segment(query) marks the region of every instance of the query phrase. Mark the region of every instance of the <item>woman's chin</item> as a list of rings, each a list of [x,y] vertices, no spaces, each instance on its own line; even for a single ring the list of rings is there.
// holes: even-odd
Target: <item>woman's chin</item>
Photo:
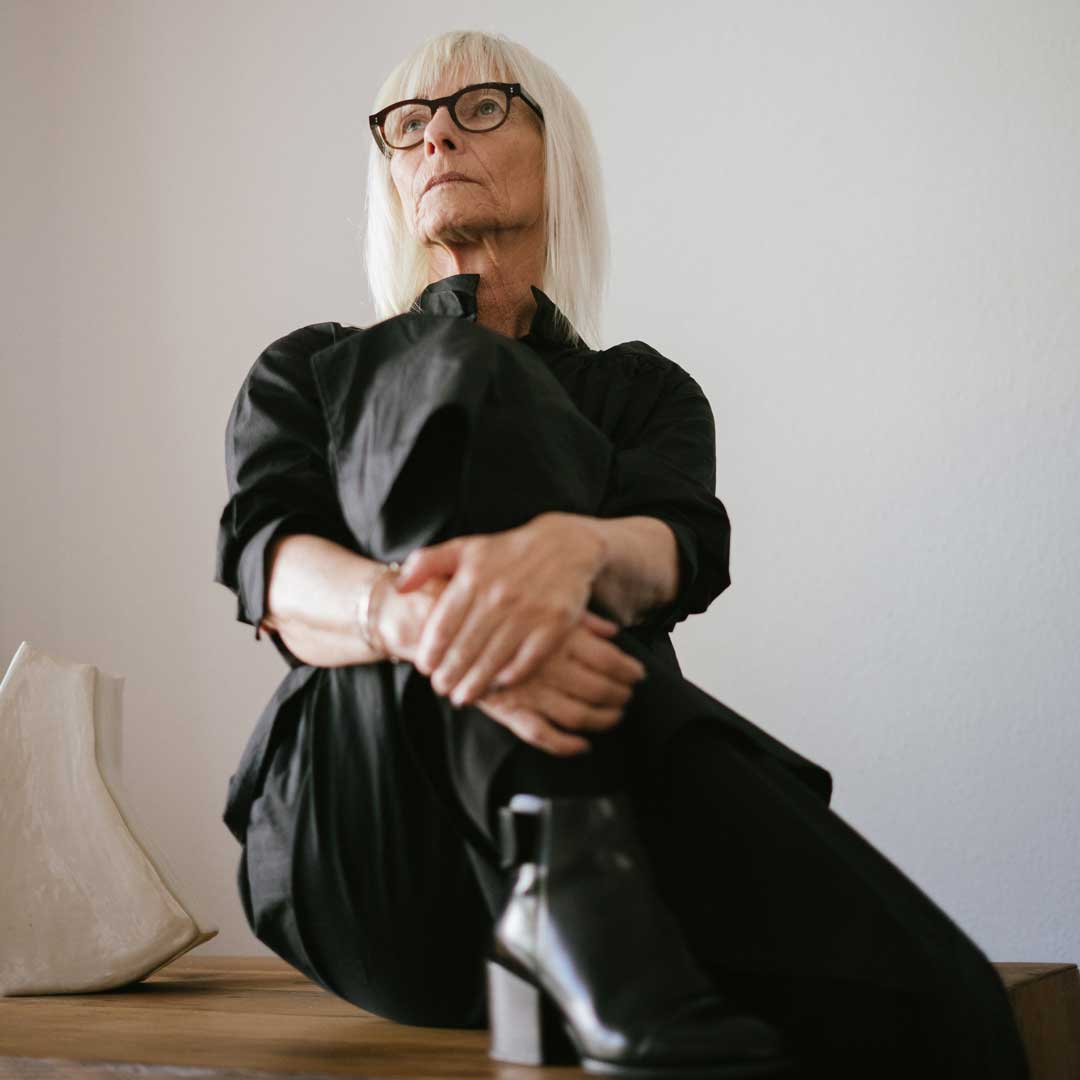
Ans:
[[[462,215],[440,215],[432,220],[425,220],[418,233],[430,244],[465,244],[478,242],[484,234],[493,228],[496,224],[485,218]]]

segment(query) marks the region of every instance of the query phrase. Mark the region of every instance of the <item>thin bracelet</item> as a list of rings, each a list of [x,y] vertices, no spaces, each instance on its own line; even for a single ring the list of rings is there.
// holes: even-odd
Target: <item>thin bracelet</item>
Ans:
[[[362,629],[362,633],[368,644],[377,652],[386,652],[389,660],[396,664],[400,662],[400,659],[387,651],[384,644],[376,639],[371,619],[372,613],[372,601],[377,587],[388,574],[397,574],[400,569],[400,563],[396,561],[391,561],[383,567],[368,590],[367,599],[363,616],[358,618],[358,623]]]

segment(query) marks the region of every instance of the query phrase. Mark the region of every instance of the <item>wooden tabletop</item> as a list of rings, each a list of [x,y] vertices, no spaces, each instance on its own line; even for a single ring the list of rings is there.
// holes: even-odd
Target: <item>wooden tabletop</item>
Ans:
[[[278,958],[185,955],[137,984],[101,993],[0,998],[0,1079],[5,1080],[120,1080],[131,1077],[177,1080],[279,1080],[282,1073],[309,1080],[346,1076],[362,1080],[445,1078],[536,1080],[587,1077],[580,1068],[510,1066],[488,1058],[488,1031],[413,1027],[379,1018],[322,989]],[[1001,963],[996,965],[1015,1003],[1024,988],[1056,985],[1052,980],[1077,975],[1074,964]]]
[[[407,1026],[377,1017],[328,992],[278,958],[185,955],[140,982],[115,990],[97,993],[0,998],[0,1076],[5,1080],[37,1080],[45,1077],[116,1080],[130,1076],[192,1080],[254,1080],[286,1073],[309,1080],[346,1076],[364,1080],[391,1078],[499,1078],[503,1080],[586,1077],[577,1067],[541,1068],[505,1065],[488,1059],[488,1031]],[[134,1063],[163,1066],[155,1070],[96,1067],[92,1063]]]

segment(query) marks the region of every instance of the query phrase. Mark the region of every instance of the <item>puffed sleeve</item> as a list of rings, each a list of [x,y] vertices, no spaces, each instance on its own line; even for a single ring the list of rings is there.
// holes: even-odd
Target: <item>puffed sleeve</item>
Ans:
[[[266,555],[273,541],[282,534],[313,533],[355,550],[356,546],[341,513],[331,468],[326,427],[310,363],[311,356],[348,332],[337,323],[319,323],[300,328],[271,343],[258,357],[242,383],[227,420],[225,435],[225,457],[228,498],[220,517],[217,540],[215,580],[237,595],[237,620],[254,626],[256,639],[266,608]],[[303,663],[286,648],[277,633],[268,631],[277,649],[293,669]]]
[[[639,392],[645,394],[646,412],[636,432],[615,450],[612,476],[598,517],[646,515],[665,521],[674,532],[678,551],[680,582],[675,599],[648,611],[634,629],[667,633],[690,614],[703,612],[730,583],[729,564],[731,526],[726,509],[715,493],[716,475],[715,424],[712,409],[698,382],[682,367],[641,342],[634,342],[631,359],[637,361]]]

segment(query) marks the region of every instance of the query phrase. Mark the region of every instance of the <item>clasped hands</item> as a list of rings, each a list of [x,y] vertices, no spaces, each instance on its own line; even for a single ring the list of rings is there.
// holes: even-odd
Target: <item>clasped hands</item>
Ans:
[[[585,608],[604,559],[604,541],[576,515],[552,512],[539,515],[524,525],[504,532],[458,537],[416,550],[404,561],[394,587],[386,589],[374,615],[378,634],[394,655],[405,658],[431,679],[432,688],[458,706],[472,703],[526,741],[555,755],[570,755],[591,749],[590,740],[569,733],[574,730],[605,730],[617,724],[635,683],[645,675],[645,666],[607,639],[619,630],[619,625]]]

